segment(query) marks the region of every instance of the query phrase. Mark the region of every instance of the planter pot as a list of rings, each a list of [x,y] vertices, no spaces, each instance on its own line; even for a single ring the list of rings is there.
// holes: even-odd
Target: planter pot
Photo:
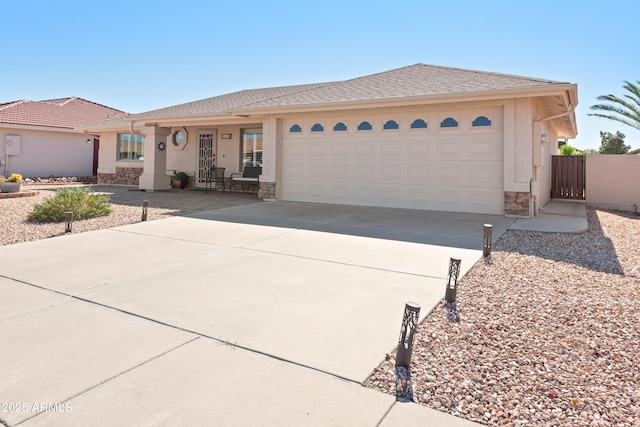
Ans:
[[[5,193],[14,193],[19,192],[21,191],[22,183],[16,182],[0,182],[0,192]]]
[[[182,181],[176,180],[174,182],[174,187],[177,189],[184,189],[186,186],[186,181]]]

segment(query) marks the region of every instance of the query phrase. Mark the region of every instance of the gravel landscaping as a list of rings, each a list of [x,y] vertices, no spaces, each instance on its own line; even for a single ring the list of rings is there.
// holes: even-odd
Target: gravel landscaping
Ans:
[[[589,231],[578,234],[566,234],[508,231],[494,244],[490,263],[481,259],[458,284],[457,305],[460,316],[459,324],[448,321],[443,303],[435,308],[419,326],[415,334],[410,386],[414,402],[486,425],[585,426],[640,426],[640,236],[640,217],[634,214],[588,208]],[[369,387],[396,395],[395,354],[391,354],[364,384]]]
[[[36,224],[27,222],[27,218],[34,206],[53,196],[55,189],[60,187],[55,185],[42,186],[34,185],[23,185],[22,192],[37,192],[36,196],[12,198],[0,198],[0,218],[2,218],[2,230],[0,234],[0,246],[65,235],[65,223]],[[120,226],[140,222],[142,215],[142,209],[140,205],[133,206],[112,203],[113,212],[108,216],[73,222],[72,233],[78,233]],[[186,215],[193,212],[193,210],[168,209],[148,207],[147,217],[148,221],[179,215]],[[112,191],[127,191],[126,187],[113,187]]]

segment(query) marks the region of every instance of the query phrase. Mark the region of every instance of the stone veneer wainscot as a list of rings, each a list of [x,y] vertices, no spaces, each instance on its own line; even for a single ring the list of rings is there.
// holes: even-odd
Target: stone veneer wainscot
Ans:
[[[140,177],[143,172],[143,168],[132,168],[116,167],[116,173],[112,174],[98,173],[98,184],[108,184],[129,185],[138,186]]]

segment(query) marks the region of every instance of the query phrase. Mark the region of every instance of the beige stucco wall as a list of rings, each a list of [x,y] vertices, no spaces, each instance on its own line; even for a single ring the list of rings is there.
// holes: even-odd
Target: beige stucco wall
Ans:
[[[93,136],[88,136],[82,133],[53,130],[38,130],[22,128],[15,128],[1,127],[0,132],[0,159],[4,160],[6,164],[0,167],[0,174],[5,175],[12,173],[19,173],[26,177],[69,176],[93,176]],[[6,135],[20,135],[20,154],[7,157],[5,148]],[[86,143],[89,138],[90,143]]]
[[[586,161],[586,200],[588,204],[597,207],[630,211],[640,210],[640,156],[622,154],[620,155],[588,155]]]

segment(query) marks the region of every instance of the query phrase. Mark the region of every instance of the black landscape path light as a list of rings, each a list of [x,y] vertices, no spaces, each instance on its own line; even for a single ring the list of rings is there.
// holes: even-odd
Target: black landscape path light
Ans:
[[[492,247],[491,248],[492,236],[492,225],[490,224],[484,224],[484,228],[483,251],[483,257],[487,257],[491,255],[491,251]]]
[[[148,200],[144,200],[143,202],[142,211],[142,221],[147,221],[147,216],[149,203]]]
[[[65,233],[71,233],[72,231],[73,212],[65,212],[65,222],[66,220],[65,229]]]
[[[406,303],[402,322],[396,358],[396,367],[400,366],[409,368],[411,360],[413,346],[413,342],[415,331],[418,325],[420,309],[420,304],[411,301]]]
[[[457,286],[458,278],[460,273],[461,259],[455,258],[450,258],[449,268],[445,296],[445,307],[447,314],[449,320],[455,322],[459,321],[459,316],[456,305]]]

